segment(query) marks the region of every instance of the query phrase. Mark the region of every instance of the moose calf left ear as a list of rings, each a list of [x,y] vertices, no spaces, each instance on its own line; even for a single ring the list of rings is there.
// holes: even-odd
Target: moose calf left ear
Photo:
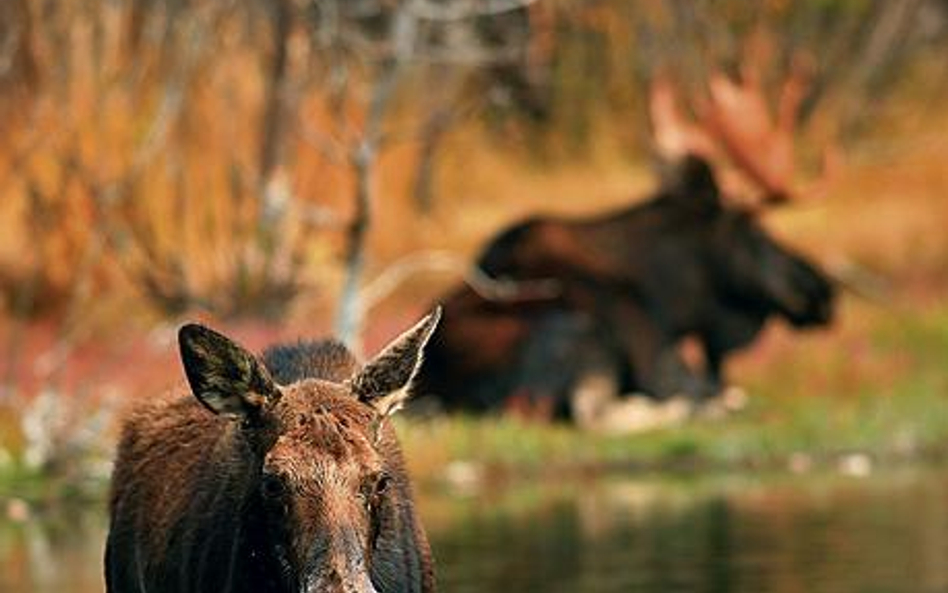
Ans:
[[[215,413],[243,417],[259,411],[267,404],[279,398],[280,392],[262,363],[250,353],[226,337],[206,327],[196,324],[187,324],[180,329],[178,336],[181,357],[187,378],[193,393],[202,404]]]
[[[439,306],[422,320],[394,340],[360,370],[350,381],[351,388],[359,400],[374,407],[383,418],[399,410],[410,395],[410,386],[420,367],[423,359],[423,349],[436,328],[441,316],[441,307]]]

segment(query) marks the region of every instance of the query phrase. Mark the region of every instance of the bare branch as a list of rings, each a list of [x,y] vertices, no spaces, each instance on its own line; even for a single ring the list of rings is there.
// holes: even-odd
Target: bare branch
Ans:
[[[538,0],[457,0],[445,3],[428,0],[407,0],[406,4],[411,12],[419,18],[430,21],[450,22],[466,20],[478,17],[495,16],[516,11],[534,4]]]
[[[296,129],[296,134],[305,144],[318,152],[325,158],[333,164],[340,165],[345,162],[344,149],[338,139],[331,135],[327,134],[315,129],[306,122],[300,122]]]
[[[453,253],[444,251],[423,251],[406,256],[386,268],[384,272],[363,287],[361,294],[361,309],[363,316],[392,294],[403,284],[414,276],[424,273],[448,273],[460,275],[464,281],[481,297],[491,301],[512,302],[530,300],[542,300],[556,298],[561,293],[561,287],[556,280],[513,281],[493,278],[476,266],[472,266],[466,259]]]

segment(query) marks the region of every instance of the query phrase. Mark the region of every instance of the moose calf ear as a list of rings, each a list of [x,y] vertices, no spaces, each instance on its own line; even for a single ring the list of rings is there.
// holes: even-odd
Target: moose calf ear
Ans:
[[[279,398],[280,392],[263,365],[254,356],[226,337],[206,327],[196,324],[187,324],[180,329],[178,336],[181,357],[187,378],[193,393],[202,404],[215,413],[242,417],[258,411],[267,404]]]
[[[410,395],[410,386],[421,365],[423,357],[423,350],[435,329],[441,317],[441,307],[439,306],[422,320],[394,340],[360,370],[350,381],[350,386],[359,400],[375,408],[382,417],[389,416],[399,410]]]

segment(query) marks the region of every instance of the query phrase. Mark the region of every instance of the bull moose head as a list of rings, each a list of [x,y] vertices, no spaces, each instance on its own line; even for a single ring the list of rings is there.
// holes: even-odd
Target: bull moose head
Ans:
[[[711,201],[716,214],[707,225],[713,229],[710,268],[716,272],[719,290],[731,300],[733,309],[738,309],[751,316],[775,312],[797,327],[826,324],[831,317],[835,289],[825,274],[774,240],[764,229],[759,219],[769,208],[793,202],[799,193],[794,183],[794,144],[799,111],[809,86],[809,62],[802,56],[795,56],[778,92],[776,109],[770,109],[763,86],[760,61],[748,54],[743,57],[739,82],[720,72],[713,73],[707,82],[707,96],[691,107],[698,119],[692,122],[678,106],[678,95],[669,79],[660,75],[652,82],[649,106],[657,153],[667,161],[681,162],[678,178],[684,180],[684,187],[671,193],[685,199]],[[728,204],[742,188],[745,192],[751,187],[761,193],[749,204]],[[715,180],[708,163],[730,161],[732,167],[720,167],[728,176],[723,180]]]
[[[713,264],[710,269],[723,297],[735,308],[765,316],[773,312],[783,317],[793,325],[799,327],[827,324],[832,314],[834,289],[827,277],[807,261],[781,245],[763,229],[753,212],[732,208],[720,215],[713,229],[710,253]]]
[[[186,325],[179,332],[180,353],[193,395],[212,413],[233,418],[243,446],[233,453],[250,457],[250,469],[246,484],[247,540],[252,543],[246,561],[260,564],[253,572],[258,590],[303,592],[389,592],[410,590],[398,568],[414,553],[413,571],[422,573],[421,551],[413,550],[416,526],[407,524],[406,505],[410,505],[410,490],[392,429],[384,421],[404,404],[422,359],[422,350],[438,323],[441,309],[437,309],[403,334],[361,368],[340,344],[320,344],[321,368],[310,377],[283,386],[272,378],[282,370],[272,361],[279,361],[279,353],[267,353],[261,360],[219,333],[199,325]]]
[[[797,327],[827,324],[831,318],[835,290],[828,277],[803,257],[781,244],[764,226],[761,220],[762,208],[731,204],[722,193],[707,161],[692,153],[676,165],[674,177],[668,181],[653,206],[662,219],[651,239],[652,245],[661,242],[679,254],[688,253],[689,257],[679,256],[673,263],[679,278],[687,279],[702,274],[707,275],[704,291],[692,289],[692,294],[706,298],[712,295],[725,312],[738,313],[758,320],[776,313]],[[642,259],[642,255],[629,250],[628,256]],[[650,294],[650,286],[643,290]]]

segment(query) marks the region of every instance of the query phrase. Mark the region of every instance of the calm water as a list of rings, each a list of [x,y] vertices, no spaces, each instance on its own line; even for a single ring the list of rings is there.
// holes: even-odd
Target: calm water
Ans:
[[[861,479],[825,477],[767,480],[737,479],[692,482],[684,481],[600,480],[587,483],[527,486],[472,496],[425,496],[422,509],[438,559],[440,590],[450,593],[483,592],[626,592],[921,593],[948,592],[948,470],[897,473]],[[0,592],[101,592],[100,567],[104,520],[95,512],[40,522],[0,523]]]

